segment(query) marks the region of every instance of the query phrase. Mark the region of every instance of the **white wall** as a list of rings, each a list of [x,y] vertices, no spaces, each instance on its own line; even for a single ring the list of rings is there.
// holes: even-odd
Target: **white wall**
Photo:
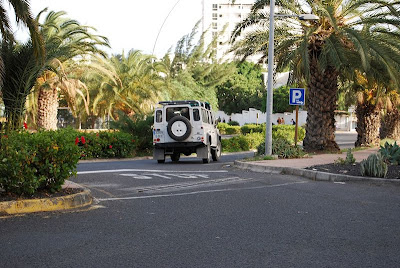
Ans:
[[[224,119],[227,124],[230,120],[239,122],[241,126],[247,123],[257,123],[261,124],[266,122],[266,114],[260,111],[250,107],[249,111],[242,110],[242,113],[236,113],[228,115],[222,111],[218,111],[216,114],[216,119],[220,118],[222,123]],[[292,113],[277,113],[272,115],[272,123],[277,124],[278,117],[283,118],[286,124],[291,124],[291,119],[295,120],[295,111]],[[300,110],[299,113],[299,122],[298,122],[300,126],[306,124],[307,112]]]
[[[240,126],[250,123],[259,124],[266,122],[266,114],[260,111],[250,107],[249,111],[243,110],[242,113],[236,113],[228,115],[222,111],[216,111],[216,119],[220,118],[222,123],[224,119],[227,124],[230,120],[239,122]],[[336,125],[336,130],[349,131],[355,131],[356,121],[356,117],[342,114],[343,115],[335,115]],[[278,117],[283,118],[286,125],[291,124],[291,119],[295,120],[295,110],[291,113],[276,113],[272,115],[272,121],[276,126]],[[306,124],[307,116],[307,111],[299,110],[298,121],[299,126]]]

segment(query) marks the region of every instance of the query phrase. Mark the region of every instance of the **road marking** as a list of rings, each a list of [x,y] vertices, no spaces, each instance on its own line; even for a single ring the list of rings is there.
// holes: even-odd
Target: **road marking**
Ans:
[[[119,174],[120,176],[124,176],[133,177],[134,179],[145,180],[149,180],[153,179],[152,177],[144,175],[130,174]]]
[[[135,179],[142,180],[150,180],[154,178],[152,177],[156,177],[169,180],[173,179],[173,177],[177,178],[186,179],[196,179],[200,178],[207,179],[209,178],[209,175],[199,174],[168,174],[168,173],[164,175],[153,173],[136,174],[134,173],[124,173],[118,175],[122,176],[131,177]]]
[[[205,180],[193,182],[181,183],[168,184],[160,185],[154,185],[138,187],[124,188],[119,190],[125,191],[150,192],[158,191],[156,192],[165,191],[174,191],[191,188],[200,187],[211,186],[215,186],[225,184],[231,184],[240,183],[254,179],[248,178],[230,177],[228,178],[217,179],[209,180]]]
[[[161,170],[157,170],[139,169],[117,169],[113,170],[99,170],[87,171],[83,171],[77,172],[78,175],[85,174],[107,173],[111,173],[130,172],[147,172],[166,173],[225,173],[229,172],[226,170],[206,171],[203,170],[199,171],[185,171],[179,170],[181,171]]]
[[[286,183],[282,184],[272,185],[261,186],[242,188],[238,189],[234,188],[230,188],[213,190],[197,191],[184,193],[168,194],[155,195],[143,196],[123,197],[115,198],[102,198],[96,199],[100,202],[107,201],[130,200],[156,198],[168,197],[183,196],[202,194],[211,193],[226,192],[230,191],[249,190],[259,189],[266,188],[272,188],[286,186],[291,185],[308,183],[308,181],[302,181],[300,182]]]

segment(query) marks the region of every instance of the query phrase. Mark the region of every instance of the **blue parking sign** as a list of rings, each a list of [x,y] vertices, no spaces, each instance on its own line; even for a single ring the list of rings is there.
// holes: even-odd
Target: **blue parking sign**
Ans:
[[[292,105],[304,105],[305,101],[305,89],[303,88],[290,88],[289,100],[289,104]]]

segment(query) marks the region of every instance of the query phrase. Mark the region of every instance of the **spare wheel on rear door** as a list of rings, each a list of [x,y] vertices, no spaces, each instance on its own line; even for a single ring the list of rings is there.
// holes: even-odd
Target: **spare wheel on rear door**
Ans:
[[[175,116],[168,122],[167,131],[170,137],[175,140],[178,141],[182,141],[186,139],[190,136],[192,129],[192,127],[189,120],[185,117],[181,116]]]

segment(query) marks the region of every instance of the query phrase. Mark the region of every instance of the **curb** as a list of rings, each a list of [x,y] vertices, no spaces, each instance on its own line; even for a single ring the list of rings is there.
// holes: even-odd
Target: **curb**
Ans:
[[[370,177],[354,176],[347,175],[341,174],[335,174],[324,172],[305,169],[298,168],[284,167],[275,167],[260,165],[253,164],[236,160],[234,163],[235,167],[261,173],[276,174],[295,175],[299,176],[316,181],[344,182],[358,182],[362,181],[370,183],[376,185],[393,185],[400,186],[400,180],[396,179],[387,179]]]
[[[27,213],[65,210],[84,207],[92,204],[93,200],[90,190],[86,189],[82,192],[70,195],[60,197],[37,199],[17,200],[2,202],[0,202],[0,215],[6,215]]]

